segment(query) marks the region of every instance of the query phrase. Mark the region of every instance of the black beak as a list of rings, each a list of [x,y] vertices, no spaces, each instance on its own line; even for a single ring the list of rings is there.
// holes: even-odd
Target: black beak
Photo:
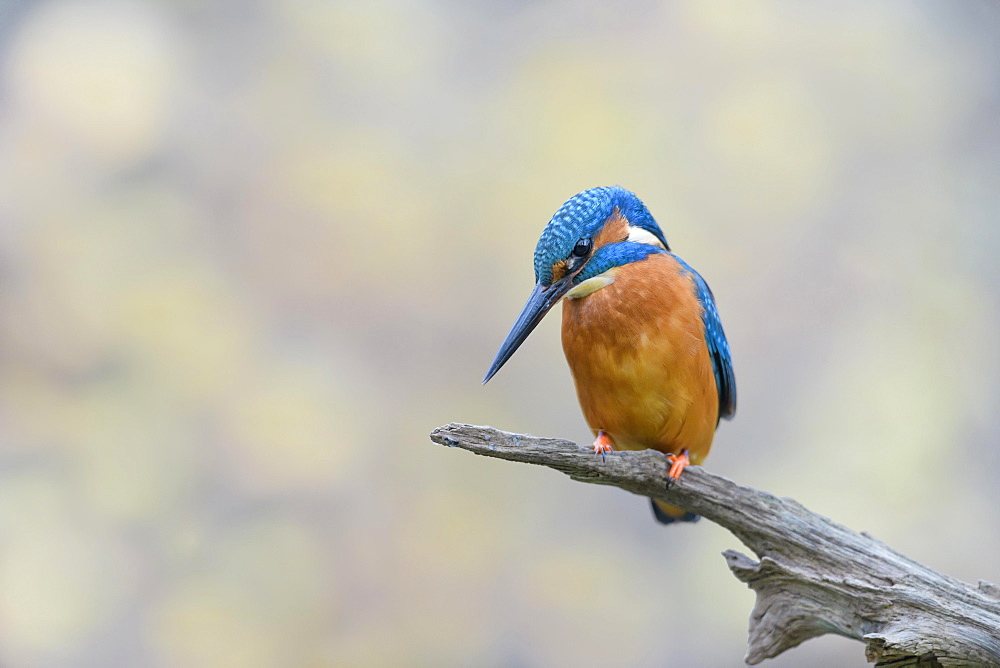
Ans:
[[[573,286],[572,277],[568,275],[548,286],[540,284],[536,285],[517,319],[500,348],[492,364],[483,380],[483,384],[489,381],[514,353],[548,312]]]

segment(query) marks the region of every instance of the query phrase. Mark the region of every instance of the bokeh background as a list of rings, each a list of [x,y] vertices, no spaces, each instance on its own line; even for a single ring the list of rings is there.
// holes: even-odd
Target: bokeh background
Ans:
[[[554,472],[481,459],[429,443],[427,433],[440,423],[463,421],[587,441],[558,339],[558,317],[547,320],[488,387],[478,382],[532,286],[531,254],[539,231],[562,201],[588,186],[622,184],[643,197],[675,249],[712,283],[734,352],[741,405],[735,422],[722,424],[708,467],[805,504],[960,579],[1000,581],[1000,410],[1000,263],[1000,9],[995,2],[618,2],[358,2],[166,0],[162,2],[4,2],[0,7],[0,661],[3,665],[366,666],[741,666],[753,594],[730,576],[719,553],[738,541],[711,523],[667,529],[653,522],[646,500],[615,490],[574,483]],[[769,665],[865,666],[861,644],[830,637],[809,642]]]

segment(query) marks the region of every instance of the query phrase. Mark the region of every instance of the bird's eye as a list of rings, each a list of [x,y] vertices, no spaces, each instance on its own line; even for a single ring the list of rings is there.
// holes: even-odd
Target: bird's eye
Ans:
[[[578,257],[585,257],[589,252],[592,245],[592,240],[589,238],[583,238],[578,240],[572,251],[572,255]]]

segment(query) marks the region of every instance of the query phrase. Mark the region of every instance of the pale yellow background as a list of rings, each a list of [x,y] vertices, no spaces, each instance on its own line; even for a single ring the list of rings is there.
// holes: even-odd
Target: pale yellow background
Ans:
[[[730,576],[719,553],[738,541],[710,522],[668,529],[654,523],[646,501],[615,490],[574,483],[554,472],[490,461],[431,444],[425,434],[452,419],[580,440],[588,439],[558,342],[557,317],[547,320],[487,388],[480,379],[532,285],[531,253],[539,231],[563,200],[588,186],[622,184],[643,197],[673,245],[713,286],[733,350],[741,403],[735,422],[723,424],[707,464],[715,471],[801,502],[958,578],[1000,580],[998,297],[1000,293],[1000,10],[994,2],[567,2],[207,2],[5,2],[0,5],[0,665],[296,666],[741,666],[752,594]],[[830,637],[808,643],[770,666],[865,666],[860,644]]]

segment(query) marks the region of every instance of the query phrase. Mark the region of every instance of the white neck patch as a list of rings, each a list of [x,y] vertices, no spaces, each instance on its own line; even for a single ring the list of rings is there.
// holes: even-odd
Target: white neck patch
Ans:
[[[642,243],[655,246],[665,250],[663,243],[652,233],[645,229],[637,226],[630,225],[627,241]]]

